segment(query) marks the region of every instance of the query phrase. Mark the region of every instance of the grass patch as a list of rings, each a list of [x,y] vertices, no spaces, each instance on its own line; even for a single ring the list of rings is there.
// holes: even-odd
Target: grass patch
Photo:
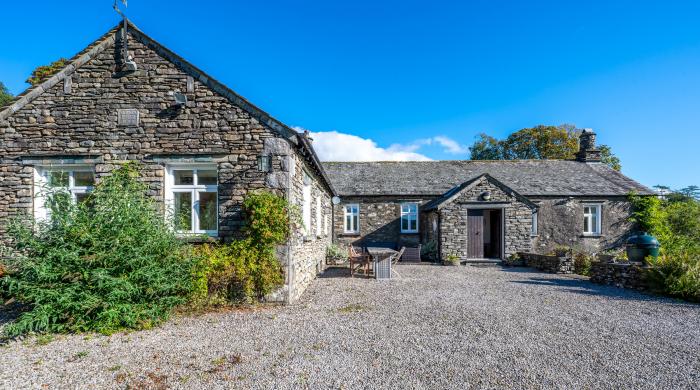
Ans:
[[[357,304],[352,304],[341,307],[337,310],[338,312],[343,313],[351,313],[358,312],[366,310],[366,309],[363,305]]]

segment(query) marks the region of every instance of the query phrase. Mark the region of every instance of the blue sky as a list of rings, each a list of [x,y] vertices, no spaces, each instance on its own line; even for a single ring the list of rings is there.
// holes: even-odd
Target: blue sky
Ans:
[[[676,188],[700,183],[700,166],[697,156],[700,138],[700,1],[645,2],[641,1],[381,1],[178,1],[130,0],[127,14],[141,29],[285,123],[314,131],[323,155],[344,157],[357,144],[367,158],[421,158],[444,159],[469,158],[465,149],[481,131],[500,138],[518,129],[539,124],[569,124],[596,129],[600,143],[609,144],[622,160],[624,173],[647,185],[666,184]],[[0,41],[0,78],[14,94],[22,91],[31,69],[61,57],[70,57],[110,28],[120,19],[111,9],[111,0],[69,1],[9,2],[3,5],[4,40]]]

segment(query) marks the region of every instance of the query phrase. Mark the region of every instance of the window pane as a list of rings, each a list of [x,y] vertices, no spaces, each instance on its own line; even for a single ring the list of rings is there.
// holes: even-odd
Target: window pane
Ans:
[[[199,206],[200,230],[217,230],[217,192],[199,192]]]
[[[74,172],[74,186],[80,187],[89,186],[93,186],[95,181],[93,172]]]
[[[58,190],[50,195],[47,201],[47,205],[52,213],[53,212],[68,210],[73,202],[70,193],[66,190]]]
[[[48,173],[48,183],[50,187],[69,187],[69,173],[64,171],[52,171]]]
[[[353,220],[352,231],[359,231],[358,217],[356,214],[354,217],[353,215]]]
[[[217,170],[197,170],[198,185],[217,185]]]
[[[348,231],[352,231],[351,222],[351,215],[347,215],[346,217],[345,226],[345,230]]]
[[[177,230],[184,231],[192,231],[192,226],[191,220],[192,212],[192,192],[174,192],[174,221]]]
[[[78,204],[85,202],[88,198],[89,194],[87,193],[75,193],[76,201]]]
[[[591,227],[591,231],[595,233],[597,233],[597,217],[595,214],[592,216]]]
[[[588,217],[584,217],[584,232],[590,232],[589,227],[589,219]]]
[[[408,230],[408,220],[405,215],[401,219],[401,229],[404,230]]]
[[[177,185],[193,185],[194,183],[193,172],[192,170],[178,170],[174,171],[174,184]]]

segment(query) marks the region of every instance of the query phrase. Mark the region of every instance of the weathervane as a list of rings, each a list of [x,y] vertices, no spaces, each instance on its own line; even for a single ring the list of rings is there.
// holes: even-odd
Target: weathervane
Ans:
[[[113,9],[122,17],[123,21],[123,44],[122,48],[123,50],[122,57],[123,61],[122,70],[133,71],[137,70],[137,65],[129,55],[128,52],[128,37],[127,32],[128,24],[126,15],[119,9],[118,5],[118,1],[122,2],[125,8],[128,7],[127,0],[114,0]]]

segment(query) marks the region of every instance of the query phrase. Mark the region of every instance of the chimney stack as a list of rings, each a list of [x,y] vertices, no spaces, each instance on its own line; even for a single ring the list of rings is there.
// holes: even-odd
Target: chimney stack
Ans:
[[[600,150],[596,148],[596,133],[591,129],[587,128],[582,131],[579,138],[579,150],[576,156],[576,161],[587,162],[601,162],[601,154]]]

